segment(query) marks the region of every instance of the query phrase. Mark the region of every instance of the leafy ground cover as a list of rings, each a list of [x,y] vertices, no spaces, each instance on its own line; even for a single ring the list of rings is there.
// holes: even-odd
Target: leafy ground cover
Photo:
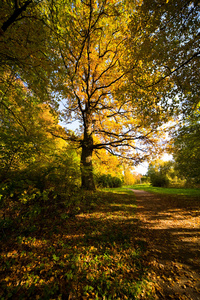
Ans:
[[[153,286],[147,278],[148,267],[147,258],[147,246],[144,238],[141,234],[135,214],[136,204],[133,192],[125,190],[115,190],[115,193],[109,192],[84,193],[81,197],[81,202],[75,213],[67,208],[65,204],[57,199],[32,199],[20,202],[12,198],[3,205],[0,212],[0,246],[1,250],[0,257],[1,265],[0,280],[1,284],[0,295],[1,300],[10,299],[78,299],[150,299],[153,292]]]
[[[200,197],[200,189],[192,189],[186,188],[188,189],[178,188],[170,188],[154,187],[148,184],[136,184],[138,185],[126,186],[126,188],[128,188],[138,190],[142,190],[154,193],[163,194],[179,195],[196,197]]]

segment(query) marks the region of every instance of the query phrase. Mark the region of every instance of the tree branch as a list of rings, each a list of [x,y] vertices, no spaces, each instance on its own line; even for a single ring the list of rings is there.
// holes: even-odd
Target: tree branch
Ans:
[[[16,21],[17,21],[18,16],[21,14],[22,14],[22,12],[26,10],[27,6],[32,3],[32,0],[28,0],[30,1],[26,1],[23,6],[19,7],[17,1],[15,1],[15,9],[13,13],[3,24],[1,28],[1,31],[4,33],[8,28],[10,26]],[[2,35],[1,32],[0,35]]]
[[[170,69],[170,73],[162,77],[158,80],[152,84],[147,86],[146,85],[145,88],[149,88],[154,86],[156,85],[168,77],[175,73],[186,65],[192,60],[196,57],[198,57],[200,55],[200,51],[198,52],[197,52],[194,54],[187,60],[181,63],[177,68],[172,71]],[[137,84],[139,87],[144,88],[144,87],[140,86],[142,85]]]

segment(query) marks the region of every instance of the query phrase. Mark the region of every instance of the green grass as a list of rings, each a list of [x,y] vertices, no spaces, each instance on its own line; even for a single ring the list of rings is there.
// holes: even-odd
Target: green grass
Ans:
[[[124,189],[128,188],[131,189],[145,190],[146,191],[155,193],[164,194],[179,195],[195,197],[200,197],[200,189],[193,189],[187,188],[189,189],[183,188],[169,188],[153,187],[148,184],[136,184],[138,185],[126,186],[125,185]]]
[[[5,211],[0,211],[6,218],[2,222],[0,245],[1,270],[0,275],[1,286],[0,299],[36,299],[40,300],[47,299],[73,299],[81,300],[91,299],[100,300],[118,299],[122,300],[129,299],[139,299],[141,294],[147,299],[151,299],[151,292],[152,286],[147,279],[147,261],[146,242],[135,216],[135,197],[133,192],[123,189],[116,189],[105,192],[88,193],[80,197],[85,200],[86,207],[82,207],[76,216],[70,218],[61,203],[32,201],[24,203],[20,203],[8,201]]]
[[[115,193],[118,194],[127,194],[132,195],[134,194],[133,191],[125,189],[127,188],[125,187],[126,188],[122,187],[118,187],[120,188],[106,188],[102,189],[102,191],[114,193],[115,195]]]

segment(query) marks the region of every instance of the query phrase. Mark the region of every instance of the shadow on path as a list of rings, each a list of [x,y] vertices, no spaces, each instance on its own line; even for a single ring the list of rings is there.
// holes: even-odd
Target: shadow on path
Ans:
[[[156,292],[158,299],[200,299],[200,211],[200,199],[180,196],[163,195],[153,194],[139,190],[133,190],[136,197],[138,207],[137,214],[148,241],[149,247],[149,253],[151,272],[149,275],[156,283],[157,288]]]

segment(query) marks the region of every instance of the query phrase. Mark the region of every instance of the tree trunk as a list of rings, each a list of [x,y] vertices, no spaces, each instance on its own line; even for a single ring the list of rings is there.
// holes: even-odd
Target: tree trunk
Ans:
[[[88,190],[95,190],[95,186],[93,174],[92,158],[93,148],[93,138],[91,133],[86,128],[84,134],[84,138],[82,144],[81,164],[81,170],[82,184],[82,188]]]

